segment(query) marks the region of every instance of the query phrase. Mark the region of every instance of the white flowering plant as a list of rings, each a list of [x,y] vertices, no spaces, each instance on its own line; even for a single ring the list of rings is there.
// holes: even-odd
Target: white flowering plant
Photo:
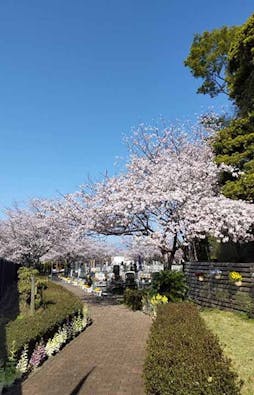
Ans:
[[[79,311],[78,316],[74,317],[71,323],[73,336],[74,336],[81,332],[84,328],[85,327],[83,317],[82,317],[80,312]]]
[[[50,357],[57,353],[62,347],[66,343],[81,332],[87,325],[89,321],[89,315],[88,311],[87,306],[84,306],[82,312],[81,311],[68,322],[58,328],[58,331],[52,336],[54,337],[48,339],[45,344],[42,338],[35,346],[32,353],[30,355],[28,344],[25,344],[22,351],[19,359],[17,363],[15,359],[14,370],[16,373],[15,379],[16,377],[20,377],[41,365],[45,359]],[[13,361],[14,355],[14,351],[10,353],[9,359]],[[0,378],[5,374],[4,370],[5,369],[0,369]],[[1,370],[4,372],[2,374]]]
[[[57,333],[56,332],[52,339],[49,339],[45,347],[45,351],[47,356],[49,357],[53,355],[59,351],[62,346],[63,345],[67,342],[68,338],[68,333],[66,327],[62,327],[61,329],[60,327]]]
[[[25,344],[25,345],[22,352],[19,360],[16,366],[16,370],[22,374],[23,374],[27,373],[29,369],[28,352],[28,344]]]

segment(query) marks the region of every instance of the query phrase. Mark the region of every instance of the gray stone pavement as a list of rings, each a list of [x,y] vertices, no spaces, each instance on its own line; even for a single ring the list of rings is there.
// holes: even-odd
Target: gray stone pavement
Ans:
[[[108,302],[96,303],[93,298],[87,301],[93,322],[89,327],[70,343],[58,354],[47,361],[21,385],[22,395],[121,395],[125,394],[132,395],[144,395],[144,389],[142,375],[143,365],[145,354],[145,347],[151,323],[151,318],[140,312],[132,312],[122,305],[115,304]],[[66,285],[65,286],[83,299],[83,292],[77,287]]]

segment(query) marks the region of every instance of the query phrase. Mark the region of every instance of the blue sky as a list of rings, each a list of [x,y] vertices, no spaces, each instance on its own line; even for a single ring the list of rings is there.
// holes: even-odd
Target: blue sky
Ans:
[[[190,0],[74,0],[51,0],[35,1],[1,0],[0,5],[0,157],[0,208],[9,206],[15,201],[23,202],[34,196],[53,197],[60,191],[64,193],[74,191],[89,175],[97,178],[107,169],[112,173],[116,156],[126,155],[121,137],[141,122],[149,122],[162,116],[170,120],[192,118],[194,114],[204,112],[211,104],[218,108],[228,102],[223,96],[215,100],[196,93],[198,83],[183,64],[195,33],[225,25],[242,24],[254,10],[253,0]]]

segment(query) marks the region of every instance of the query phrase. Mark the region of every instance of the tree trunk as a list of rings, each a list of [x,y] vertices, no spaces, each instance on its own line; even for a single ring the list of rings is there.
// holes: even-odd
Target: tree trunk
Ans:
[[[195,239],[192,243],[193,251],[193,255],[194,261],[198,261],[197,251],[196,246]]]
[[[175,235],[173,241],[173,245],[171,250],[169,251],[167,251],[163,250],[162,252],[164,263],[164,270],[172,270],[172,267],[175,255],[177,248],[177,235]]]
[[[177,235],[175,235],[173,240],[173,244],[171,252],[169,259],[169,261],[170,271],[172,268],[172,266],[174,259],[177,248]]]
[[[164,270],[171,270],[172,266],[171,255],[170,257],[168,252],[167,252],[163,254]]]

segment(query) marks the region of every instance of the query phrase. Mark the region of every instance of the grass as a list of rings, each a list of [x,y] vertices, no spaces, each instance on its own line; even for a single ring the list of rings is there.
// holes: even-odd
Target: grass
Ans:
[[[226,355],[232,360],[232,366],[239,375],[240,379],[244,380],[244,384],[242,388],[242,395],[254,395],[254,319],[249,319],[243,314],[241,314],[213,309],[204,309],[201,314],[209,328],[218,336],[220,343],[224,350]]]

